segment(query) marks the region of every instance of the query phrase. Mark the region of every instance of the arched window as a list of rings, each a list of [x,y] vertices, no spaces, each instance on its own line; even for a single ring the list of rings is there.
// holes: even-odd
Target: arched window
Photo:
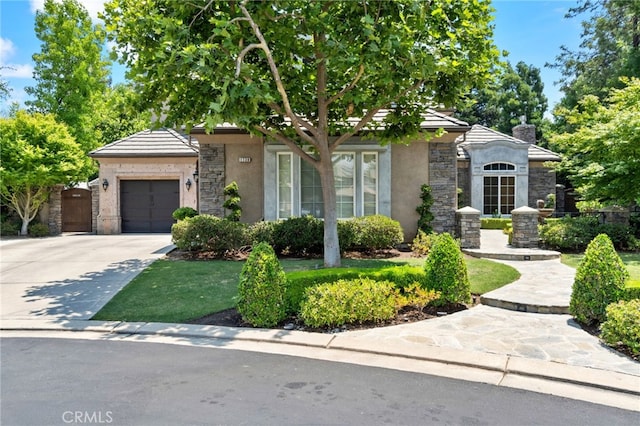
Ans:
[[[485,171],[515,171],[515,165],[509,163],[495,162],[494,163],[490,163],[485,165],[484,168]]]

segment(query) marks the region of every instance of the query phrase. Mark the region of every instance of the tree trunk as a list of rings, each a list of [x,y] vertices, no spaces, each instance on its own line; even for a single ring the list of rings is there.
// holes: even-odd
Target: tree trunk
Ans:
[[[22,224],[21,228],[20,235],[24,236],[28,235],[28,226],[30,222],[28,218],[26,217],[22,219]]]
[[[341,262],[338,233],[337,230],[337,217],[336,194],[333,165],[331,159],[331,153],[327,153],[327,158],[321,158],[320,164],[318,170],[320,177],[322,188],[324,208],[324,267],[337,267],[341,266]]]

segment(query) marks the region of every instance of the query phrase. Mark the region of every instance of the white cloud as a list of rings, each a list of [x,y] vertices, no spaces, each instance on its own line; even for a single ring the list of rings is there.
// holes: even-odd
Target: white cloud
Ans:
[[[98,13],[104,11],[104,3],[108,0],[79,0],[78,2],[83,5],[89,14],[92,20],[96,21],[98,18]],[[44,10],[44,0],[30,0],[31,11],[34,13],[39,10]]]
[[[0,65],[6,64],[7,60],[15,53],[15,46],[11,40],[4,38],[0,37]]]
[[[2,76],[6,78],[33,78],[33,66],[30,64],[2,64],[3,68],[1,72]]]

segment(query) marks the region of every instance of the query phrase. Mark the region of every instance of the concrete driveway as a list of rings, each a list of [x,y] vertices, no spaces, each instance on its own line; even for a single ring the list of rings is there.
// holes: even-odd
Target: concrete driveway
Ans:
[[[121,289],[146,267],[173,248],[170,234],[133,234],[111,235],[67,234],[61,236],[38,239],[31,238],[7,239],[0,240],[0,316],[1,320],[18,319],[86,320],[91,318]]]

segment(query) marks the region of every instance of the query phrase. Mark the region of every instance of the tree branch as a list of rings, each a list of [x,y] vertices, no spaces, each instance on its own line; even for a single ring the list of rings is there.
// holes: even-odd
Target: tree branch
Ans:
[[[300,127],[303,127],[315,135],[317,131],[311,124],[297,116],[292,109],[285,89],[281,79],[279,71],[271,52],[265,39],[259,28],[251,16],[246,7],[246,0],[239,5],[239,6],[243,14],[250,25],[255,35],[261,43],[258,43],[260,49],[264,52],[278,91],[282,99],[286,114],[291,120],[293,127],[300,136],[306,139],[308,136],[305,131]]]
[[[364,73],[364,64],[360,64],[358,72],[354,79],[349,83],[349,85],[340,90],[337,94],[328,99],[326,104],[327,106],[334,102],[348,92],[354,88]]]
[[[262,43],[252,43],[244,48],[240,53],[236,61],[236,68],[235,77],[238,78],[240,74],[240,69],[244,58],[248,52],[254,49],[259,49],[263,50],[266,46]]]
[[[281,134],[277,132],[272,131],[262,126],[258,125],[254,125],[254,129],[262,133],[266,136],[278,141],[286,145],[297,155],[315,165],[317,162],[317,160],[306,152],[300,146],[290,139]],[[313,146],[317,148],[317,144],[314,141]]]

